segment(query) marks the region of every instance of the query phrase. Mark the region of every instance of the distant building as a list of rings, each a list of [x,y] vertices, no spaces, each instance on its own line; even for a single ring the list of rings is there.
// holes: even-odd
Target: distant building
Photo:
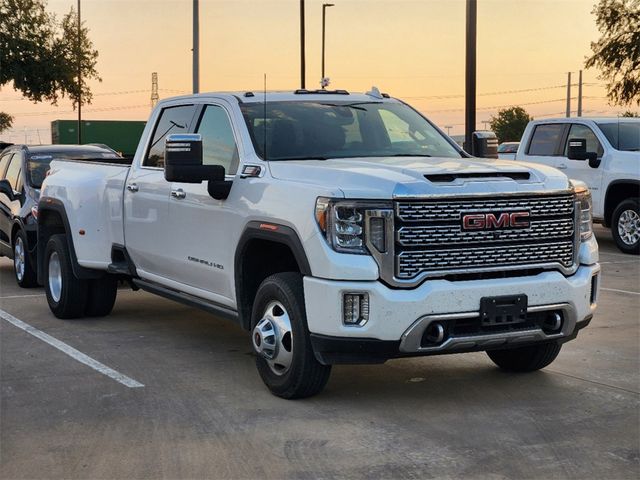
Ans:
[[[127,158],[132,158],[137,148],[139,140],[146,124],[146,121],[102,120],[82,120],[82,144],[88,144],[93,143],[106,145],[120,153]],[[52,144],[77,144],[77,120],[55,120],[51,122],[52,140]]]

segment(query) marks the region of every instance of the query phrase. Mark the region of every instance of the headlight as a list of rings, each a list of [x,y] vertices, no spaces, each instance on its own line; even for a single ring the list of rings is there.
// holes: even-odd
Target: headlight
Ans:
[[[384,252],[386,248],[386,219],[379,216],[371,216],[382,209],[391,209],[391,203],[368,201],[333,200],[321,197],[316,200],[315,214],[317,223],[331,247],[338,252],[361,254],[367,254],[367,240],[380,252]]]
[[[591,194],[587,186],[581,182],[574,182],[574,191],[579,208],[579,228],[581,241],[586,241],[593,235],[592,226],[592,201]]]

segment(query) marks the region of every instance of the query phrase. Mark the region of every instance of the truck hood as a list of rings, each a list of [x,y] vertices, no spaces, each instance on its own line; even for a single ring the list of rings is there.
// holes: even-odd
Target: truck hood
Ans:
[[[553,168],[538,164],[500,160],[473,158],[375,157],[340,159],[293,161],[269,161],[269,168],[274,178],[332,190],[340,189],[346,198],[375,198],[379,199],[421,197],[435,195],[452,195],[536,192],[546,190],[567,190],[570,182],[563,173]]]

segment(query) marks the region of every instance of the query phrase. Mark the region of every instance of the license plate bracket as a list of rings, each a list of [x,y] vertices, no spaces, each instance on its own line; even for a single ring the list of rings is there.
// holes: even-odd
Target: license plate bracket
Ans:
[[[490,297],[482,297],[480,303],[480,319],[483,326],[507,325],[521,323],[526,321],[528,303],[528,297],[524,294],[511,295]]]

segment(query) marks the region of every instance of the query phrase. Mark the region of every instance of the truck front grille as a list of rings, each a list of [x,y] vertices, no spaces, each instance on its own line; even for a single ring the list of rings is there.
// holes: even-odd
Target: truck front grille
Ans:
[[[425,276],[444,276],[451,273],[488,271],[503,268],[529,268],[539,266],[556,266],[567,271],[574,266],[575,231],[574,200],[572,194],[462,199],[458,200],[398,201],[395,205],[395,277],[402,282]],[[505,228],[464,230],[462,217],[467,214],[489,213],[496,214],[515,212],[528,212],[530,223],[528,228]]]

